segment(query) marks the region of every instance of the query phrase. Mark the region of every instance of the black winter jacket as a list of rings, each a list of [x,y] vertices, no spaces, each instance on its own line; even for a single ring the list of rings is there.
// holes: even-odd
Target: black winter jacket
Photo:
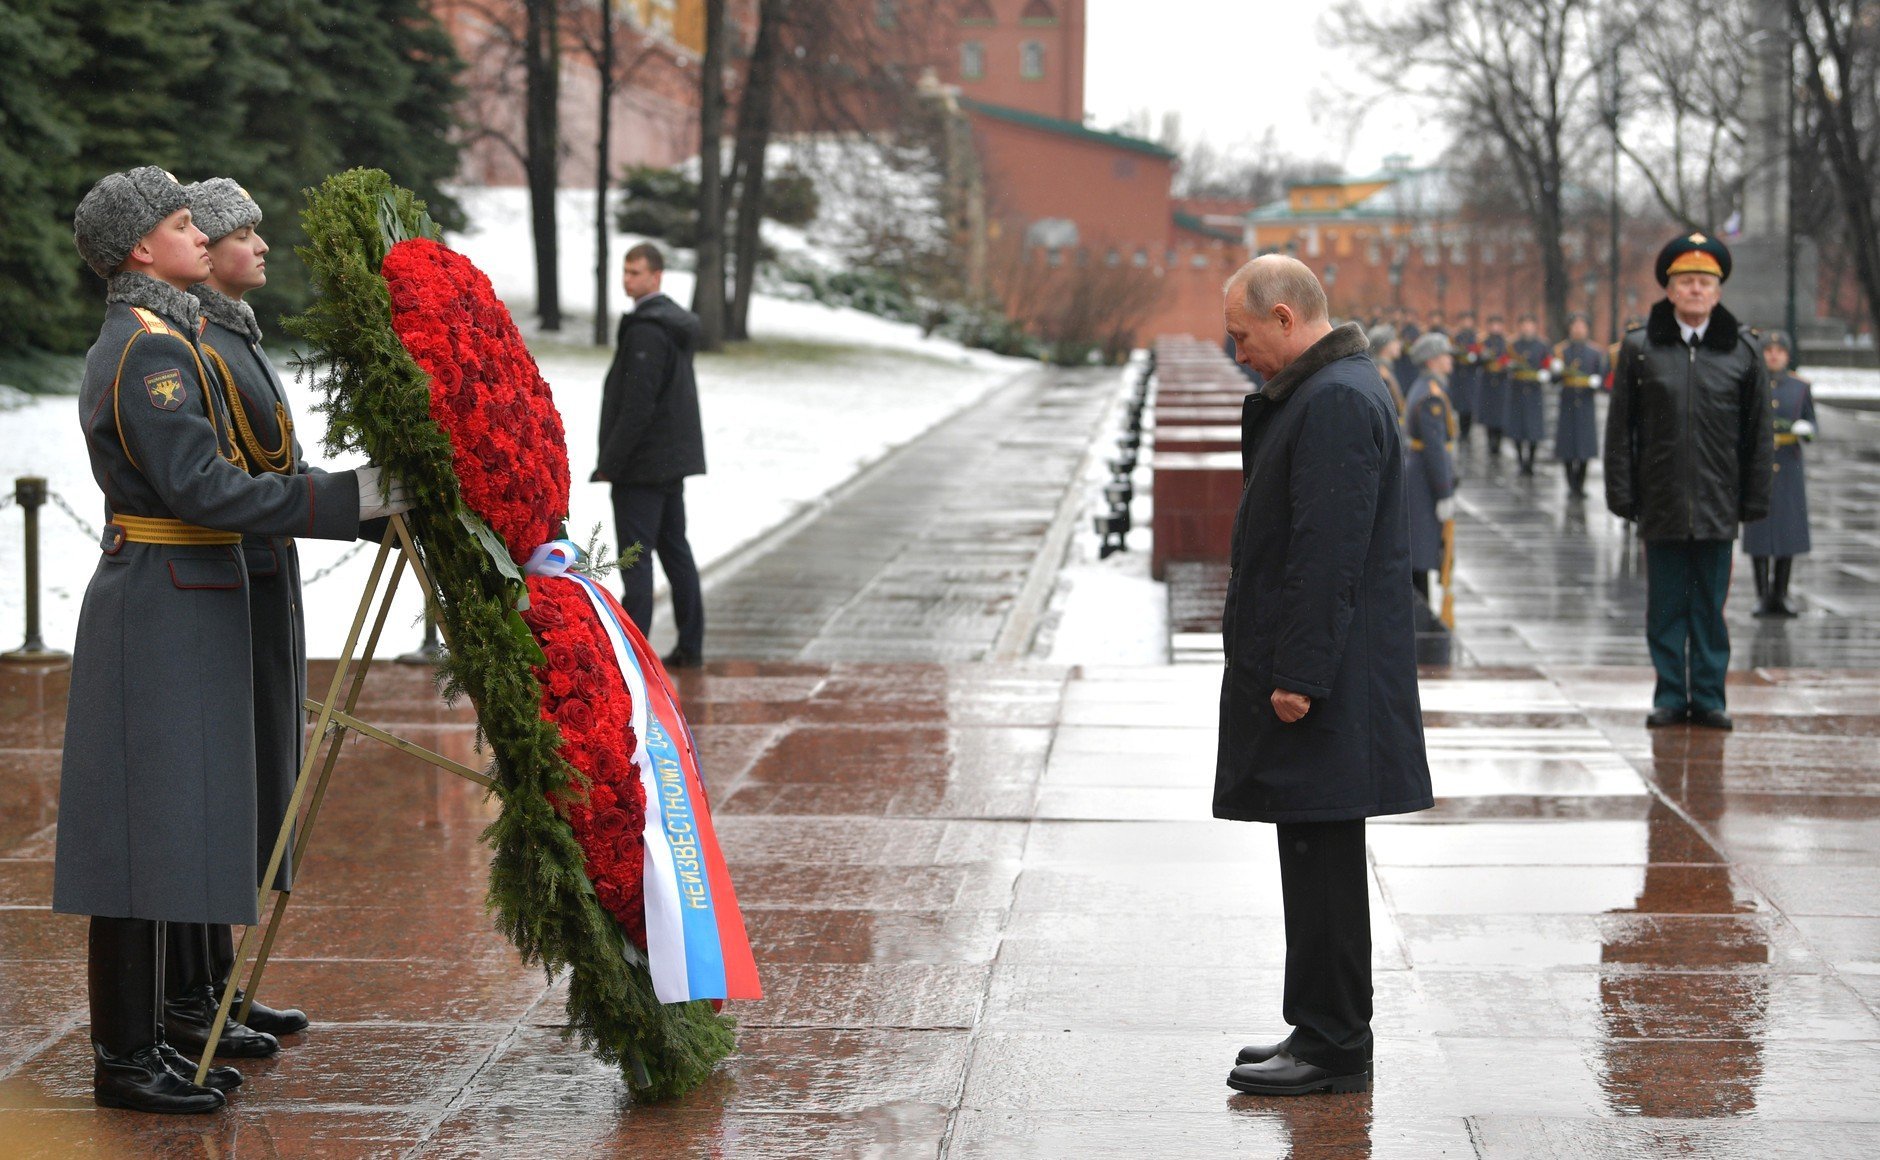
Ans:
[[[693,358],[700,332],[699,319],[662,293],[640,300],[635,310],[623,316],[618,329],[615,356],[607,374],[601,409],[596,476],[614,484],[661,485],[706,472]]]
[[[1671,302],[1663,299],[1654,306],[1646,326],[1625,335],[1614,369],[1604,459],[1607,506],[1616,516],[1637,521],[1642,540],[1734,540],[1740,523],[1761,519],[1769,512],[1773,439],[1769,385],[1758,343],[1722,305],[1714,310],[1702,340],[1694,348],[1684,345]]]

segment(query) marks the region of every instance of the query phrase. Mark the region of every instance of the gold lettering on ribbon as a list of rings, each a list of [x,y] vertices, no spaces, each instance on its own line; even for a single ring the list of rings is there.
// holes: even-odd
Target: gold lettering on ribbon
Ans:
[[[708,909],[708,888],[684,781],[684,772],[678,761],[658,750],[670,748],[665,733],[656,720],[648,720],[648,749],[653,758],[661,801],[663,821],[681,893],[687,906],[694,909]]]

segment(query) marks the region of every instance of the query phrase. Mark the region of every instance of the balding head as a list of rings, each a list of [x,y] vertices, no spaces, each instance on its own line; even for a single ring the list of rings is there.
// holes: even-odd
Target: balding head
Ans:
[[[1224,291],[1226,329],[1236,342],[1236,360],[1271,378],[1331,330],[1326,293],[1316,276],[1304,263],[1285,255],[1264,255],[1247,262],[1229,278]]]

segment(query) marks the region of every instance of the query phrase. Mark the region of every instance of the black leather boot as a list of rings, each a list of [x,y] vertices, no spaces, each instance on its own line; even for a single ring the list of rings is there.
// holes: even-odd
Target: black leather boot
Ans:
[[[1770,560],[1766,556],[1752,556],[1752,569],[1758,605],[1752,614],[1757,617],[1769,616]]]
[[[309,1025],[309,1018],[297,1008],[274,1009],[256,1000],[243,1021],[250,1029],[280,1037],[305,1031]],[[230,927],[225,924],[212,924],[207,927],[210,961],[216,998],[219,1003],[222,989],[226,986],[234,967],[234,944]],[[237,988],[231,1012],[239,1012],[245,998],[244,990]]]
[[[168,1041],[185,1054],[200,1056],[207,1044],[220,1001],[211,984],[206,925],[171,923],[168,944],[173,970],[163,1006],[163,1030]],[[279,1052],[279,1041],[272,1035],[259,1032],[234,1019],[233,1007],[214,1054],[234,1058],[266,1058]]]
[[[161,925],[150,920],[92,917],[88,958],[88,985],[94,1065],[94,1101],[99,1106],[155,1113],[188,1114],[212,1112],[226,1105],[222,1092],[198,1086],[176,1073],[166,1064],[158,1022],[162,984]]]
[[[1788,592],[1791,576],[1793,557],[1779,557],[1774,559],[1770,585],[1768,604],[1770,610],[1768,615],[1780,618],[1793,618],[1798,616],[1798,610],[1788,601]]]

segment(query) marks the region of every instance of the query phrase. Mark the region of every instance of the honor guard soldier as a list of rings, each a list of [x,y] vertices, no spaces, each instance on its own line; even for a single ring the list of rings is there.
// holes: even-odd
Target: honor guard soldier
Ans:
[[[1540,334],[1537,319],[1533,314],[1522,314],[1518,320],[1519,334],[1508,350],[1512,359],[1504,432],[1514,443],[1520,475],[1533,476],[1538,443],[1544,438],[1543,386],[1552,378],[1552,351]]]
[[[1798,614],[1787,598],[1794,556],[1808,553],[1811,547],[1803,449],[1816,435],[1816,417],[1810,384],[1790,373],[1791,341],[1786,333],[1777,329],[1763,338],[1764,361],[1770,377],[1774,438],[1770,508],[1767,518],[1743,526],[1742,550],[1751,557],[1758,599],[1756,617],[1793,617]]]
[[[1501,315],[1490,315],[1486,320],[1487,333],[1481,344],[1481,359],[1482,375],[1479,382],[1477,417],[1485,427],[1488,453],[1491,458],[1499,458],[1506,417],[1509,385],[1509,363],[1508,346]]]
[[[307,473],[285,388],[260,345],[261,331],[245,294],[265,284],[268,247],[258,231],[262,211],[242,187],[228,178],[215,178],[184,187],[193,222],[207,237],[213,272],[192,288],[203,312],[202,350],[213,377],[217,379],[250,474],[290,476]],[[306,663],[297,550],[291,536],[249,534],[241,546],[247,569],[255,735],[258,864],[265,866],[286,813],[302,755]],[[170,1042],[187,1053],[203,1050],[233,964],[234,948],[230,926],[172,922],[167,924],[165,1031]],[[232,1018],[241,1001],[239,994],[218,1045],[218,1054],[248,1058],[271,1055],[280,1047],[276,1037],[306,1030],[307,1020],[299,1010],[277,1010],[256,1001],[244,1022]],[[282,866],[273,888],[292,888],[291,856]]]
[[[1725,730],[1734,727],[1725,707],[1725,677],[1730,647],[1722,610],[1729,585],[1731,544],[1740,525],[1769,515],[1774,426],[1767,372],[1755,339],[1718,301],[1732,261],[1724,244],[1699,232],[1666,244],[1654,270],[1668,296],[1653,306],[1646,327],[1627,333],[1614,367],[1604,455],[1607,505],[1614,515],[1636,522],[1647,553],[1647,640],[1658,678],[1648,728],[1688,723]]]
[[[1569,319],[1569,338],[1555,349],[1554,358],[1560,370],[1560,390],[1555,437],[1555,458],[1562,463],[1571,496],[1576,499],[1584,498],[1588,463],[1599,455],[1596,398],[1610,370],[1606,352],[1589,341],[1590,322],[1585,314],[1575,313]]]
[[[213,1112],[242,1078],[233,1068],[213,1069],[206,1089],[192,1083],[194,1067],[168,1044],[160,1017],[166,923],[251,924],[257,920],[256,761],[244,533],[354,539],[361,517],[408,509],[401,488],[372,468],[321,475],[251,474],[225,397],[199,346],[200,305],[186,290],[211,273],[206,237],[193,224],[183,187],[161,168],[144,167],[103,177],[81,201],[74,219],[75,243],[88,265],[108,282],[107,311],[98,340],[88,352],[79,409],[90,465],[108,509],[100,556],[82,604],[74,649],[62,765],[52,909],[91,917],[87,971],[96,1104],[146,1112]]]
[[[1411,351],[1411,358],[1421,369],[1405,401],[1403,424],[1405,439],[1406,500],[1409,522],[1410,563],[1413,586],[1427,604],[1430,598],[1429,573],[1443,568],[1444,525],[1451,520],[1455,487],[1454,450],[1457,422],[1445,387],[1455,365],[1451,344],[1445,335],[1433,331],[1422,336]]]
[[[1458,427],[1458,444],[1464,446],[1469,443],[1472,426],[1478,407],[1478,396],[1482,370],[1481,351],[1474,312],[1466,310],[1458,314],[1456,331],[1452,336],[1455,363],[1449,392]]]

